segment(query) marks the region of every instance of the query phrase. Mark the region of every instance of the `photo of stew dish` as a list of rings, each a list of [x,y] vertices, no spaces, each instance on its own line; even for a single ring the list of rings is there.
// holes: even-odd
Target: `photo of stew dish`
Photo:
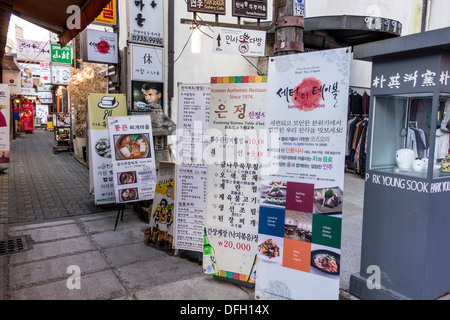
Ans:
[[[123,135],[118,138],[116,142],[116,149],[118,157],[118,160],[125,160],[134,159],[145,158],[149,155],[150,149],[150,145],[147,137],[142,134],[132,134],[130,135]]]
[[[338,275],[340,270],[339,271],[340,265],[340,256],[333,252],[325,250],[319,250],[312,252],[311,260],[311,265],[316,268],[326,273],[333,275]]]
[[[122,201],[126,202],[127,201],[132,201],[137,200],[137,190],[133,188],[129,188],[131,189],[125,189],[120,191],[120,194]]]
[[[122,172],[124,173],[120,173],[119,178],[119,183],[122,185],[127,184],[131,184],[136,183],[136,177],[134,172]]]
[[[280,249],[276,242],[271,239],[267,239],[262,243],[258,246],[258,250],[262,255],[266,256],[270,259],[276,258],[280,256]]]

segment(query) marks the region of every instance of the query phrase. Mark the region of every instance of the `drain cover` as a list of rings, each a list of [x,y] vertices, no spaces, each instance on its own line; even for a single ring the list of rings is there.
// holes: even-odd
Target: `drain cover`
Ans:
[[[5,254],[26,251],[27,249],[26,243],[26,239],[24,237],[20,237],[20,238],[9,239],[4,241],[0,241],[0,255]]]

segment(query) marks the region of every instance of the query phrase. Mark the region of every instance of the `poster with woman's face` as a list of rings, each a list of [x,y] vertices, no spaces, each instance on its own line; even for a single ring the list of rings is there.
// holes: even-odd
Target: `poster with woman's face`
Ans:
[[[163,83],[150,82],[136,81],[132,81],[131,109],[134,111],[150,111],[152,105],[159,105],[163,109]]]

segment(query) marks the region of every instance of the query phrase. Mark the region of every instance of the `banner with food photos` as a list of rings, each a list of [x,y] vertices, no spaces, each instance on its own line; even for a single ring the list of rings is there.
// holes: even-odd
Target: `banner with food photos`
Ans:
[[[155,194],[156,178],[157,180],[152,130],[150,115],[134,116],[108,117],[109,135],[113,167],[113,177],[116,203],[120,204],[141,201],[152,200]]]
[[[254,274],[256,261],[258,234],[258,217],[260,193],[260,171],[265,153],[265,142],[266,136],[264,131],[266,102],[267,82],[267,76],[245,76],[240,77],[218,77],[212,78],[210,100],[208,146],[205,152],[207,159],[206,201],[204,223],[203,272],[225,278],[245,282],[254,283]]]
[[[345,162],[345,154],[351,49],[339,49],[269,58],[269,62],[266,125],[270,137],[267,148],[270,160],[262,178],[257,261],[256,299],[271,300],[333,300],[339,298],[339,277],[341,270],[341,239]]]
[[[113,171],[112,155],[107,122],[108,117],[124,116],[127,115],[126,95],[122,94],[88,94],[88,129],[89,145],[90,190],[94,189],[94,193],[95,203],[98,205],[115,203],[115,195]]]
[[[11,112],[10,107],[10,87],[6,84],[0,84],[0,163],[10,163],[10,116]]]

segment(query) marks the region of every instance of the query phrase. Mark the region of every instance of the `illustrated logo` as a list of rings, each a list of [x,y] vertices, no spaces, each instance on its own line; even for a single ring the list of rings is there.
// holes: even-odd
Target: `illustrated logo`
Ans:
[[[239,50],[240,53],[243,54],[247,53],[249,50],[249,44],[247,40],[245,39],[240,41]]]
[[[305,78],[300,85],[294,89],[294,93],[292,97],[292,102],[299,110],[306,111],[311,111],[317,109],[321,101],[322,97],[322,93],[319,89],[323,86],[322,85],[321,81],[315,78]]]

